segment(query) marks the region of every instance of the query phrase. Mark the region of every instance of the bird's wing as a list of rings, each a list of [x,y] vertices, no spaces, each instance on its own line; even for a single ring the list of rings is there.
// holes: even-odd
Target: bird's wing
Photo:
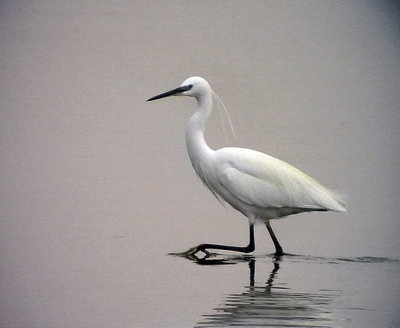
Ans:
[[[310,209],[327,209],[341,211],[345,209],[341,206],[331,193],[317,182],[299,170],[288,164],[275,158],[262,153],[246,149],[236,148],[224,148],[226,149],[216,156],[221,156],[217,161],[223,164],[218,167],[218,175],[221,185],[230,193],[234,196],[247,204],[256,206],[262,208],[271,208],[288,207]]]

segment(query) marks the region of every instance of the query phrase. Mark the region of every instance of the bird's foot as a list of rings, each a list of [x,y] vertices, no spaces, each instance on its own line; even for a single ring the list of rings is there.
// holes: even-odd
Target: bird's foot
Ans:
[[[198,245],[198,246],[193,247],[184,252],[183,252],[178,255],[194,260],[198,260],[199,258],[200,257],[196,255],[200,252],[204,253],[204,257],[201,259],[207,258],[212,254],[206,250],[202,245]]]

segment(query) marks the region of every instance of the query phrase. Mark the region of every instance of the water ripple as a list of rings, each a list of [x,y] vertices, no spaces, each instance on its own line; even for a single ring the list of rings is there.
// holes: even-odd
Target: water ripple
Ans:
[[[330,305],[335,295],[291,292],[289,290],[264,287],[256,287],[248,286],[242,293],[232,294],[226,297],[225,303],[213,309],[213,313],[205,315],[196,327],[226,327],[231,326],[254,327],[272,327],[276,326],[283,327],[330,327],[332,322],[331,316]]]
[[[184,257],[200,265],[221,265],[234,264],[248,262],[254,259],[261,260],[266,259],[270,260],[271,259],[288,260],[294,262],[300,261],[305,262],[328,263],[332,264],[347,263],[400,263],[400,259],[395,258],[366,256],[358,257],[350,257],[346,258],[342,257],[324,257],[308,255],[292,254],[286,254],[278,258],[273,254],[252,255],[244,254],[226,254],[210,253],[210,255],[200,258],[194,255],[189,257],[180,253],[172,253],[169,255]]]
[[[248,263],[250,273],[248,286],[244,286],[242,292],[228,294],[220,304],[202,317],[195,327],[201,328],[208,327],[331,327],[338,323],[335,317],[335,310],[365,313],[375,310],[356,305],[347,306],[336,303],[343,291],[325,288],[308,292],[294,290],[285,286],[279,280],[277,275],[280,268],[280,264],[284,262],[298,262],[315,264],[336,264],[357,263],[361,264],[390,263],[400,263],[398,259],[379,257],[360,257],[338,258],[297,255],[288,255],[278,258],[271,255],[250,256],[213,254],[210,258],[197,259],[197,264],[206,265],[235,264],[246,262]],[[273,268],[263,283],[255,282],[255,262],[265,262],[266,258],[273,263]]]

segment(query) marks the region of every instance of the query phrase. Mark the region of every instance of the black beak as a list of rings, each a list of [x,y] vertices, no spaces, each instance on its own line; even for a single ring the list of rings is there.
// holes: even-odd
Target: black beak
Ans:
[[[175,95],[183,92],[186,91],[190,90],[192,87],[192,85],[187,85],[189,86],[182,86],[164,93],[160,94],[149,99],[146,101],[151,101],[159,99],[166,97]]]

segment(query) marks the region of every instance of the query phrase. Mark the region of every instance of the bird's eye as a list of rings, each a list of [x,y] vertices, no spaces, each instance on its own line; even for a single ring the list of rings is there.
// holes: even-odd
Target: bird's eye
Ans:
[[[187,90],[190,90],[193,86],[193,84],[189,84],[187,87]]]

